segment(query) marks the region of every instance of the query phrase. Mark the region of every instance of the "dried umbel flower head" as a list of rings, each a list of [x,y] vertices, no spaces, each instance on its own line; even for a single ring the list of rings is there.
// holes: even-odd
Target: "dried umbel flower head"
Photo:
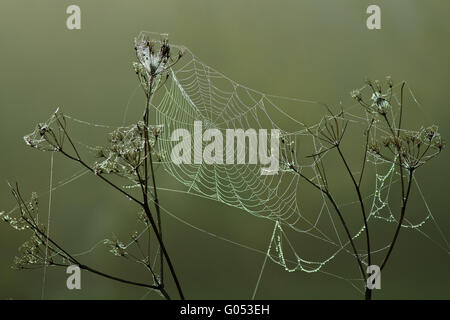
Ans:
[[[148,249],[145,254],[140,248],[139,239],[143,233],[133,233],[131,238],[143,256],[142,260],[136,259],[131,251],[127,252],[128,245],[118,240],[107,240],[103,243],[109,246],[111,252],[117,256],[125,257],[145,265],[153,275],[154,284],[140,283],[119,278],[96,270],[78,262],[78,260],[51,238],[37,217],[37,196],[33,196],[29,203],[24,201],[17,187],[12,190],[18,204],[19,215],[0,213],[1,219],[17,230],[32,230],[32,239],[26,242],[20,249],[21,255],[15,258],[16,267],[22,269],[49,265],[60,266],[78,265],[80,268],[112,280],[157,290],[166,298],[171,299],[164,288],[163,277],[163,269],[166,261],[181,298],[184,299],[183,293],[161,236],[161,220],[154,165],[155,161],[159,156],[156,152],[157,139],[161,134],[163,126],[150,126],[150,115],[151,97],[165,82],[160,80],[169,78],[169,70],[184,54],[180,51],[173,60],[171,56],[172,50],[166,37],[160,41],[152,41],[141,35],[135,41],[137,61],[133,65],[147,96],[145,112],[142,118],[136,125],[118,128],[110,133],[108,146],[95,148],[73,139],[69,133],[65,116],[57,110],[47,122],[38,124],[32,133],[24,137],[26,144],[43,151],[55,151],[95,174],[103,181],[142,208],[140,219],[146,226],[145,232],[148,236]],[[160,252],[154,254],[160,256],[161,265],[160,269],[161,277],[157,277],[150,264],[150,239],[155,233]],[[97,161],[93,166],[78,149],[79,144],[94,152],[97,157]],[[106,172],[128,179],[133,184],[124,186],[120,185],[106,177]],[[143,200],[126,190],[140,186]],[[153,218],[150,208],[154,202],[157,218]]]
[[[296,154],[295,156],[296,149],[296,145],[294,140],[291,135],[287,132],[283,132],[280,136],[280,143],[281,141],[280,150],[280,169],[283,171],[292,171],[292,167],[297,167],[296,162]]]
[[[383,92],[383,86],[380,81],[377,80],[373,81],[369,79],[366,79],[366,84],[370,88],[372,92],[370,97],[364,97],[360,89],[352,90],[350,94],[353,99],[354,99],[370,113],[378,113],[383,116],[387,114],[391,106],[392,92],[393,85],[392,80],[389,75],[386,79],[386,84],[387,88],[385,92]]]
[[[371,98],[372,102],[371,107],[375,110],[382,115],[384,115],[387,113],[388,109],[390,106],[390,104],[386,98],[388,96],[379,92],[374,92]]]
[[[398,135],[392,135],[382,138],[380,142],[372,142],[369,146],[368,151],[376,157],[392,163],[399,160],[403,168],[410,170],[414,170],[420,167],[430,160],[438,155],[442,150],[445,144],[440,135],[436,126],[432,126],[427,128],[423,128],[418,131],[413,131],[403,132]]]
[[[30,240],[26,241],[19,247],[19,251],[20,255],[15,257],[13,261],[13,268],[21,270],[22,269],[26,269],[34,267],[53,263],[51,259],[46,259],[41,252],[45,252],[40,248],[44,246],[44,242],[37,235],[33,235]]]
[[[344,112],[342,111],[337,114],[334,114],[329,110],[330,115],[325,116],[321,121],[315,128],[315,130],[308,129],[309,132],[320,141],[325,143],[332,147],[339,145],[344,135],[348,124],[348,120],[344,116]]]
[[[157,74],[162,72],[169,61],[170,55],[170,48],[167,37],[160,42],[158,49],[155,42],[144,37],[140,37],[135,39],[134,44],[138,61],[140,65],[145,70],[146,74],[149,79]]]
[[[0,215],[3,221],[8,224],[13,228],[20,231],[28,230],[32,232],[32,237],[19,248],[19,255],[14,258],[13,268],[18,269],[29,269],[41,267],[47,265],[52,265],[57,262],[61,263],[68,258],[65,253],[58,249],[53,242],[48,243],[46,240],[46,228],[44,224],[39,221],[38,216],[39,206],[38,197],[36,193],[32,193],[30,200],[25,201],[19,191],[17,183],[15,187],[10,185],[11,190],[17,202],[18,208],[7,214],[3,212]],[[44,252],[50,252],[53,254],[47,256]]]
[[[149,39],[146,35],[141,35],[134,39],[134,46],[138,62],[133,62],[133,67],[139,79],[140,83],[148,98],[151,90],[151,84],[158,83],[162,77],[163,74],[166,74],[165,78],[167,79],[169,75],[167,72],[174,64],[178,62],[183,55],[181,49],[175,59],[171,59],[171,48],[168,39],[164,36],[162,40],[156,41]]]
[[[141,86],[149,99],[150,83],[156,80],[158,74],[162,73],[170,57],[170,49],[167,49],[169,44],[165,41],[165,49],[162,49],[162,44],[159,51],[155,53],[155,42],[152,41],[143,36],[135,39],[134,45],[138,62],[133,62],[133,67],[139,79]]]
[[[118,128],[111,132],[108,137],[109,145],[105,147],[98,147],[95,149],[97,157],[101,159],[94,164],[94,169],[97,174],[116,174],[120,176],[134,180],[141,180],[137,176],[141,167],[146,159],[145,147],[147,142],[148,150],[153,154],[157,154],[155,147],[156,140],[161,131],[162,126],[151,126],[147,127],[144,122],[140,121],[135,125]],[[145,131],[148,131],[148,139],[147,141]]]
[[[24,136],[24,140],[27,145],[34,148],[38,149],[42,151],[47,151],[56,152],[61,150],[64,143],[65,138],[66,120],[63,114],[59,111],[59,107],[53,114],[45,123],[41,123],[37,124],[35,130],[28,135]]]
[[[114,255],[120,257],[124,257],[128,255],[127,251],[126,250],[127,248],[125,244],[120,241],[116,239],[114,240],[107,239],[102,242],[109,247],[109,251]]]
[[[2,221],[8,224],[13,228],[20,231],[28,229],[31,227],[30,223],[33,223],[35,227],[38,227],[39,229],[44,230],[45,226],[38,223],[37,215],[39,208],[38,198],[37,193],[33,192],[29,201],[25,203],[19,203],[18,210],[16,214],[1,212],[0,217]]]

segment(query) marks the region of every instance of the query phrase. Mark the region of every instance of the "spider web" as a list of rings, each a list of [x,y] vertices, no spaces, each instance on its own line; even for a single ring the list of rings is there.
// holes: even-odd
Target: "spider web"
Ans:
[[[169,79],[158,91],[152,101],[154,123],[164,127],[158,141],[159,163],[166,172],[179,182],[179,189],[158,187],[166,192],[183,193],[215,201],[239,209],[260,219],[265,219],[273,222],[273,232],[268,235],[269,243],[265,250],[256,249],[202,229],[166,209],[164,204],[160,205],[162,212],[193,228],[198,231],[240,247],[263,254],[265,258],[252,297],[256,295],[267,261],[272,261],[289,272],[300,270],[309,273],[320,272],[347,281],[361,293],[365,285],[359,277],[337,275],[325,268],[340,255],[353,257],[353,253],[334,212],[323,195],[310,199],[301,197],[309,192],[301,178],[288,168],[291,163],[310,175],[312,181],[320,182],[319,165],[315,158],[309,158],[299,163],[297,155],[308,153],[320,154],[322,160],[330,153],[322,141],[313,134],[320,126],[323,118],[305,120],[309,114],[323,112],[322,104],[318,101],[277,96],[259,92],[236,82],[204,63],[185,47],[170,45],[185,52],[180,62],[171,69]],[[289,161],[281,162],[278,174],[262,176],[260,165],[224,164],[190,164],[176,165],[169,159],[174,144],[169,135],[176,129],[185,129],[194,133],[194,121],[202,121],[203,129],[216,128],[220,130],[258,128],[279,129],[285,142],[281,146],[281,153],[289,153]],[[396,212],[390,201],[393,190],[399,181],[392,164],[370,157],[366,160],[372,168],[371,182],[365,200],[369,209],[367,221],[389,224],[397,223]],[[414,188],[422,207],[411,209],[402,226],[420,233],[438,246],[446,253],[450,252],[449,242],[437,223],[423,194],[418,180],[414,177]],[[369,117],[359,110],[359,106],[354,103],[347,107],[340,106],[351,124],[361,129],[367,128]],[[81,120],[65,114],[71,126],[79,125],[99,129],[115,129],[111,126]],[[364,224],[360,217],[354,217],[351,230],[353,239],[357,241],[364,237]],[[88,170],[80,170],[72,176],[54,185],[51,190],[63,187],[86,174]],[[352,211],[358,208],[359,202],[352,200],[337,203],[340,209]],[[371,251],[379,255],[387,250],[389,243],[385,241]],[[438,237],[432,236],[422,228],[430,221]],[[421,106],[408,87],[408,99],[416,108]],[[374,123],[374,132],[377,136],[385,133],[383,128]],[[102,241],[90,249],[76,255],[90,254]],[[76,141],[81,145],[92,151],[95,146]],[[360,252],[364,264],[367,265],[367,256]],[[399,95],[394,93],[394,102],[399,103]],[[370,90],[365,86],[359,90],[363,92]],[[130,105],[131,97],[125,109],[126,114]],[[155,35],[144,31],[141,35]],[[313,201],[315,208],[306,204]],[[126,188],[136,188],[132,183]],[[238,151],[234,150],[234,158]]]

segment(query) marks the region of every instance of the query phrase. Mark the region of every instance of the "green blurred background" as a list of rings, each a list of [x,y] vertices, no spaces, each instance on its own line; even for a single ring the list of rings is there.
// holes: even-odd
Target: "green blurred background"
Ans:
[[[142,30],[170,33],[170,42],[187,46],[204,62],[238,82],[263,92],[335,103],[348,101],[351,88],[360,87],[365,76],[377,79],[390,75],[396,80],[406,80],[422,104],[415,117],[438,124],[444,137],[450,137],[448,91],[450,42],[449,1],[399,0],[395,1],[333,0],[269,1],[265,0],[189,1],[120,1],[2,0],[0,4],[0,145],[0,210],[9,210],[15,205],[5,180],[19,181],[25,194],[35,191],[45,194],[49,181],[49,155],[26,147],[21,139],[60,105],[67,114],[96,123],[120,125],[128,99],[137,85],[131,66],[134,56],[132,40]],[[217,239],[188,227],[169,217],[164,217],[167,244],[188,298],[221,299],[247,299],[251,297],[264,256]],[[125,235],[135,226],[135,208],[91,176],[85,176],[54,192],[51,233],[73,252],[80,252],[112,234]],[[394,299],[450,299],[449,254],[416,232],[404,232],[382,279],[382,289],[375,293],[375,298]],[[243,212],[208,200],[163,191],[161,201],[167,208],[192,224],[229,239],[266,251],[273,224]],[[270,262],[266,267],[256,298],[268,299],[334,299],[361,298],[360,294],[346,282],[323,274],[288,273]],[[29,237],[0,223],[0,299],[39,299],[41,295],[42,271],[14,271],[10,266],[19,246]],[[68,291],[65,285],[65,269],[48,269],[45,297],[59,299],[140,298],[146,293],[145,289],[123,285],[83,273],[82,290]],[[448,186],[450,156],[446,149],[442,156],[428,165],[419,175],[424,194],[444,234],[448,237],[450,229]],[[112,273],[126,276],[132,274],[135,280],[149,279],[145,272],[109,255],[104,248],[98,248],[94,253],[83,257],[84,261]],[[366,28],[366,9],[369,4],[378,4],[382,10],[382,30],[370,31]],[[74,3],[81,7],[82,30],[69,31],[66,27],[66,7]],[[79,169],[56,155],[54,178],[57,182]],[[131,99],[129,120],[142,113],[142,98]],[[334,272],[339,274],[355,263],[349,259],[338,262]],[[443,243],[436,229],[429,228],[426,234]],[[89,135],[81,133],[79,140],[89,141]],[[46,208],[47,197],[42,196],[42,207]],[[178,186],[172,179],[168,184]],[[157,298],[153,293],[146,298]]]

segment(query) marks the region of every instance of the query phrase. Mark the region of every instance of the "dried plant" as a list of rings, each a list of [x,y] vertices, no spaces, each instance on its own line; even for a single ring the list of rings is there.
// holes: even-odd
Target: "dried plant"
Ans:
[[[17,269],[31,269],[49,266],[62,267],[77,265],[84,270],[112,280],[156,290],[167,299],[171,297],[166,290],[166,265],[176,286],[179,297],[184,300],[183,292],[163,238],[161,214],[154,166],[155,160],[160,158],[156,143],[163,127],[150,125],[150,106],[153,95],[168,80],[171,67],[182,58],[183,52],[179,51],[174,59],[171,55],[171,50],[167,39],[157,42],[141,37],[134,40],[137,59],[133,66],[146,99],[143,117],[132,126],[116,128],[109,134],[107,145],[95,148],[97,160],[91,164],[81,155],[69,132],[66,116],[58,109],[47,122],[38,124],[32,133],[24,137],[26,144],[39,150],[57,153],[79,164],[122,195],[131,200],[140,208],[138,219],[145,227],[147,239],[141,238],[142,234],[134,233],[130,236],[134,250],[118,239],[108,239],[103,242],[113,255],[141,264],[149,271],[154,283],[141,283],[117,277],[83,264],[76,255],[72,254],[54,238],[48,236],[47,228],[38,219],[38,197],[34,192],[28,202],[24,199],[17,183],[9,186],[18,206],[17,215],[2,214],[3,220],[16,230],[31,230],[32,236],[20,249],[20,256],[15,258],[14,264]],[[378,81],[366,81],[371,91],[368,97],[359,90],[353,90],[350,94],[367,113],[367,126],[363,129],[364,141],[361,152],[362,162],[357,171],[351,168],[342,144],[351,122],[345,111],[333,112],[331,107],[325,105],[327,113],[317,125],[306,129],[310,137],[321,143],[321,148],[307,157],[313,160],[317,175],[310,177],[299,164],[294,142],[287,135],[282,137],[281,158],[282,169],[300,177],[324,196],[334,209],[344,229],[363,279],[368,280],[364,265],[373,265],[373,251],[371,243],[371,229],[368,223],[371,213],[366,204],[362,186],[367,171],[366,167],[369,159],[390,163],[400,179],[401,208],[398,214],[397,224],[386,254],[380,264],[380,270],[384,269],[397,242],[411,195],[411,188],[416,170],[435,157],[442,151],[444,144],[436,126],[410,131],[402,127],[404,100],[404,83],[400,84],[399,104],[393,104],[395,86],[389,77],[384,86]],[[364,228],[366,244],[365,254],[359,252],[336,195],[331,189],[324,156],[334,151],[344,167],[358,201]],[[136,196],[112,180],[112,176],[127,180],[138,186],[140,195]],[[156,237],[159,249],[157,255],[159,265],[156,269],[151,262],[150,237]],[[373,291],[367,288],[365,294],[366,299],[371,299]],[[382,137],[374,133],[375,123],[377,130],[385,133]]]
[[[152,275],[153,283],[141,283],[107,274],[84,264],[48,234],[46,228],[38,219],[38,198],[34,192],[30,201],[25,201],[17,184],[10,187],[18,206],[18,216],[3,215],[2,219],[17,230],[30,230],[33,236],[20,249],[21,256],[15,258],[14,264],[17,269],[29,269],[47,266],[64,266],[77,265],[82,269],[112,280],[156,290],[167,299],[171,299],[166,289],[165,265],[168,269],[176,286],[179,297],[184,300],[183,292],[174,267],[163,240],[162,225],[154,166],[154,159],[159,157],[156,147],[156,143],[162,128],[158,126],[150,126],[149,121],[150,102],[154,93],[168,77],[169,70],[182,56],[181,50],[174,59],[171,55],[170,46],[166,38],[157,43],[144,37],[135,38],[135,46],[137,61],[133,65],[146,97],[146,103],[143,118],[134,125],[118,128],[109,134],[107,147],[96,147],[97,162],[90,164],[82,157],[70,134],[65,115],[58,109],[46,123],[38,124],[32,133],[24,137],[26,144],[39,150],[58,153],[84,167],[118,192],[138,205],[141,210],[137,218],[146,226],[148,240],[144,240],[135,233],[130,236],[138,254],[131,253],[130,248],[119,240],[105,240],[104,243],[112,254],[142,264]],[[140,186],[141,197],[136,197],[109,178],[111,174],[128,180]],[[152,236],[156,237],[159,248],[159,266],[157,271],[150,260],[150,240]]]
[[[370,231],[367,210],[361,185],[363,180],[368,157],[394,164],[401,183],[401,206],[396,228],[386,254],[380,265],[380,270],[384,269],[396,244],[405,217],[407,205],[410,199],[412,183],[416,170],[435,157],[443,150],[444,143],[436,125],[414,131],[409,131],[402,128],[402,123],[404,103],[404,82],[400,87],[400,93],[399,110],[392,110],[394,104],[392,103],[394,87],[390,76],[386,80],[386,91],[384,91],[380,81],[373,81],[367,80],[367,85],[371,91],[371,97],[364,97],[360,90],[351,91],[351,95],[367,112],[368,126],[363,133],[365,137],[365,143],[362,147],[362,163],[359,172],[350,167],[341,144],[350,121],[346,117],[343,110],[336,114],[332,112],[330,107],[326,106],[328,114],[316,127],[307,129],[309,133],[317,139],[323,142],[324,149],[309,156],[315,161],[319,179],[314,179],[304,174],[299,166],[294,150],[294,146],[289,145],[283,155],[284,167],[298,175],[308,183],[325,195],[335,210],[346,233],[363,278],[366,283],[367,275],[363,265],[363,256],[367,257],[366,265],[373,265]],[[326,167],[323,161],[323,155],[332,150],[336,150],[338,156],[342,162],[351,181],[358,200],[363,221],[366,241],[366,254],[359,253],[341,208],[337,204],[336,196],[330,190],[326,172]],[[375,122],[379,124],[376,129],[387,133],[384,137],[377,139],[373,131]],[[373,290],[366,288],[365,297],[371,299]],[[394,123],[394,114],[398,114],[398,124]],[[283,144],[288,144],[283,139]]]

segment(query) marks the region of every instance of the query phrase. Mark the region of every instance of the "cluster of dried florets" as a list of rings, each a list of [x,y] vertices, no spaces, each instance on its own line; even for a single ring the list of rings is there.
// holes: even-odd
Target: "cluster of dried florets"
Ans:
[[[295,142],[288,133],[283,133],[280,137],[281,146],[280,147],[281,152],[280,153],[280,170],[285,171],[291,171],[294,166],[296,166],[295,155]]]
[[[376,80],[374,81],[366,80],[366,84],[371,88],[372,94],[368,100],[364,97],[359,89],[356,89],[351,92],[351,96],[361,105],[368,111],[372,113],[378,113],[382,115],[386,115],[389,110],[391,106],[391,102],[393,94],[393,85],[391,77],[386,77],[386,88],[384,92],[380,81]]]
[[[26,203],[22,198],[17,187],[11,188],[18,205],[20,216],[13,216],[0,211],[0,218],[17,230],[30,229],[33,233],[31,239],[20,248],[21,256],[15,258],[15,266],[19,269],[41,267],[47,265],[60,266],[77,265],[82,269],[113,280],[158,290],[166,298],[171,299],[164,288],[163,277],[164,259],[167,264],[181,298],[184,298],[181,288],[171,261],[164,244],[161,233],[161,217],[155,176],[154,163],[161,160],[155,149],[163,126],[150,126],[149,119],[150,100],[155,91],[165,83],[161,79],[164,74],[168,80],[170,68],[184,55],[180,50],[176,59],[171,59],[171,50],[167,38],[157,43],[143,37],[135,39],[135,48],[138,61],[133,64],[147,98],[143,120],[132,126],[118,128],[109,134],[109,142],[107,146],[94,148],[99,159],[92,166],[84,159],[69,134],[65,116],[58,109],[47,122],[38,124],[33,132],[23,137],[28,146],[44,151],[57,152],[74,161],[98,176],[104,182],[140,206],[142,210],[139,214],[139,219],[147,227],[139,234],[135,231],[131,236],[132,241],[128,246],[118,240],[105,240],[104,243],[114,255],[134,260],[147,268],[153,274],[154,284],[140,283],[112,276],[82,264],[78,260],[49,237],[44,225],[40,223],[37,214],[37,197],[34,193],[30,202]],[[142,200],[110,180],[107,174],[114,174],[128,179],[140,186],[142,194]],[[158,242],[152,246],[158,246],[160,278],[154,271],[154,263],[150,265],[150,239],[153,234]],[[148,236],[147,247],[144,251],[139,239],[145,232]],[[152,199],[156,210],[156,220],[152,215],[149,199]],[[134,243],[139,253],[136,255],[127,248]],[[153,188],[150,192],[150,183]]]
[[[324,105],[328,113],[328,114],[324,116],[318,124],[305,129],[307,133],[317,141],[319,144],[314,146],[318,149],[313,153],[306,157],[313,159],[313,165],[318,163],[325,153],[339,146],[345,134],[348,125],[348,121],[345,117],[343,109],[336,113],[334,113],[328,105]],[[296,159],[295,143],[291,138],[289,134],[285,134],[280,137],[281,145],[281,157],[280,164],[282,170],[295,172],[299,170]]]
[[[155,42],[144,38],[139,39],[135,39],[135,48],[137,57],[140,63],[146,71],[148,78],[162,71],[164,67],[168,62],[170,57],[170,47],[167,39],[162,40],[160,45],[159,50],[155,50]]]
[[[48,121],[44,123],[37,124],[35,130],[31,133],[25,136],[24,135],[24,140],[27,145],[34,148],[38,149],[42,151],[51,151],[53,152],[60,151],[64,143],[65,137],[65,132],[66,120],[63,114],[57,109]]]
[[[22,204],[22,206],[26,206],[26,208],[21,207],[17,209],[19,209],[20,215],[12,215],[2,212],[0,215],[2,220],[7,223],[13,228],[20,231],[30,228],[30,227],[22,213],[29,212],[29,220],[33,221],[37,220],[38,206],[38,199],[37,194],[33,191],[30,201],[26,204]],[[44,228],[43,224],[38,226],[41,228]]]
[[[331,148],[339,145],[342,140],[348,125],[348,120],[344,116],[344,112],[342,111],[337,114],[333,114],[330,109],[328,109],[330,114],[325,116],[321,121],[316,127],[315,130],[309,129],[308,130],[314,137],[330,146]]]
[[[47,265],[63,265],[70,259],[51,242],[47,241],[45,225],[40,222],[38,218],[39,205],[37,193],[32,193],[30,200],[26,202],[22,197],[17,187],[10,186],[12,192],[17,201],[18,207],[12,214],[0,213],[2,220],[13,228],[20,231],[29,230],[33,231],[31,238],[22,245],[19,249],[19,255],[14,258],[12,267],[16,269],[27,269],[38,268]]]
[[[53,263],[51,258],[46,260],[45,255],[45,250],[43,241],[37,236],[33,235],[31,239],[27,241],[19,247],[19,251],[20,255],[15,257],[14,258],[12,267],[15,269],[27,269],[35,267],[39,267],[45,265],[49,265]]]
[[[370,152],[377,157],[389,162],[394,162],[398,159],[403,167],[409,170],[413,170],[421,166],[431,159],[437,156],[442,150],[445,144],[435,125],[427,128],[423,128],[415,132],[403,132],[398,135],[391,135],[383,138],[381,142],[375,141],[370,144],[369,151]]]
[[[141,85],[148,97],[151,91],[150,84],[154,84],[155,80],[159,81],[160,77],[159,76],[165,73],[182,57],[183,53],[180,49],[176,59],[171,62],[171,50],[167,37],[158,43],[154,41],[150,40],[145,37],[140,37],[135,39],[134,43],[138,62],[134,62],[133,65],[135,71],[138,76]]]
[[[354,90],[351,94],[354,99],[369,112],[381,115],[383,121],[386,125],[388,135],[380,139],[370,142],[367,149],[369,153],[380,159],[393,163],[398,162],[404,168],[413,171],[424,164],[429,160],[437,156],[442,150],[445,144],[435,125],[415,131],[408,131],[401,128],[403,108],[403,90],[406,83],[402,83],[399,102],[399,110],[392,110],[393,106],[391,102],[393,95],[393,83],[390,77],[386,78],[387,90],[383,93],[382,86],[379,81],[373,81],[367,80],[366,82],[373,92],[369,102],[364,98],[359,90]],[[395,123],[393,114],[398,114],[398,124]],[[371,122],[375,121],[374,117]]]
[[[146,159],[146,155],[145,146],[147,142],[150,152],[158,158],[159,157],[156,151],[155,145],[163,127],[159,126],[150,126],[148,129],[143,121],[140,121],[135,125],[119,128],[110,133],[108,139],[110,144],[106,147],[96,147],[96,156],[102,160],[95,162],[94,169],[97,174],[104,173],[108,174],[113,173],[126,177],[136,176],[137,172]],[[148,134],[146,136],[146,130],[148,130]]]
[[[126,257],[128,254],[126,250],[127,248],[125,244],[117,239],[115,240],[106,239],[103,243],[109,247],[109,253],[110,251],[113,255],[121,257]]]

